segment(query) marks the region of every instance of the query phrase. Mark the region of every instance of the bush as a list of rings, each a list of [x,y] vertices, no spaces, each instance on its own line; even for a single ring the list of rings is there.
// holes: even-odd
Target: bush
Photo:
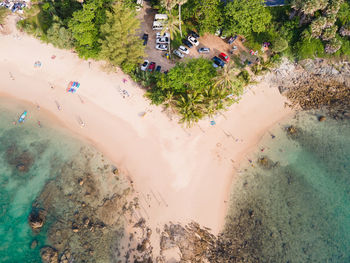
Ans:
[[[278,37],[272,41],[272,51],[276,53],[278,53],[282,52],[288,48],[288,44],[287,40],[281,37]]]
[[[319,57],[320,58],[325,56],[324,50],[324,46],[321,40],[312,38],[310,39],[304,39],[296,44],[296,48],[297,58],[300,60],[311,58],[311,59]]]

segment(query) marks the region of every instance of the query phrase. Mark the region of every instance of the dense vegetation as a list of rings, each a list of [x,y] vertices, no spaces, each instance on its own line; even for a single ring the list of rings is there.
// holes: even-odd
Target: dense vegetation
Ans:
[[[166,74],[160,74],[155,77],[155,83],[146,95],[156,104],[163,104],[182,115],[180,122],[190,125],[197,121],[206,115],[211,116],[224,109],[238,100],[243,91],[244,80],[236,76],[235,71],[232,64],[227,65],[224,69],[217,71],[207,59],[200,58],[190,60],[185,63],[179,63]]]
[[[82,4],[75,0],[63,0],[59,1],[47,0],[36,3],[31,9],[26,11],[25,15],[26,19],[20,21],[18,25],[20,28],[59,48],[71,49],[74,48],[80,57],[85,58],[104,59],[113,65],[122,67],[124,71],[128,73],[132,72],[142,60],[143,55],[144,57],[142,42],[140,38],[136,37],[136,33],[139,29],[140,22],[135,16],[134,8],[129,1],[121,1],[117,2],[110,0],[87,0]]]
[[[247,45],[255,50],[259,50],[263,42],[270,42],[274,54],[281,53],[285,54],[295,59],[300,59],[320,57],[350,57],[350,0],[299,0],[285,1],[287,5],[280,7],[264,7],[262,0],[252,0],[246,1],[234,0],[230,1],[212,0],[205,0],[201,1],[193,0],[181,1],[182,9],[182,18],[185,28],[196,29],[200,34],[211,33],[215,33],[218,29],[222,29],[222,34],[228,36],[238,34],[245,36],[248,41]],[[174,7],[178,4],[178,0],[153,0],[152,3],[162,11],[162,7],[167,9],[171,7],[173,13],[179,12]]]
[[[104,59],[114,66],[118,66],[148,89],[147,95],[154,104],[163,105],[180,114],[182,123],[192,124],[204,116],[212,116],[238,100],[243,91],[243,87],[250,81],[250,74],[245,69],[246,65],[236,56],[231,59],[236,62],[236,69],[232,63],[219,70],[214,69],[210,61],[203,59],[194,59],[179,63],[166,74],[143,72],[138,66],[144,56],[144,52],[141,39],[137,36],[140,24],[139,20],[135,17],[135,0],[87,0],[83,1],[71,0],[45,0],[39,2],[25,14],[26,19],[19,22],[19,27],[47,42],[51,43],[60,48],[73,49],[83,58]],[[202,34],[220,32],[225,36],[242,35],[247,39],[246,45],[249,49],[260,50],[264,42],[271,43],[269,57],[260,58],[261,62],[252,66],[250,72],[257,74],[266,70],[284,55],[297,60],[306,58],[325,57],[350,57],[350,0],[292,0],[280,7],[266,7],[262,0],[249,0],[245,1],[235,0],[228,1],[214,0],[151,0],[152,5],[160,13],[167,13],[169,18],[166,25],[172,40],[172,46],[177,47],[188,30],[194,30]]]

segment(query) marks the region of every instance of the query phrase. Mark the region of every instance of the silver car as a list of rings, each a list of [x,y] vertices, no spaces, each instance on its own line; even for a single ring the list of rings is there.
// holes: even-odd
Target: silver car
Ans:
[[[174,54],[180,58],[183,58],[184,56],[185,55],[178,50],[174,50],[173,53]]]
[[[210,48],[204,47],[198,49],[198,53],[202,54],[206,54],[210,53]]]
[[[181,45],[182,46],[179,46],[178,50],[185,54],[189,54],[189,49]]]
[[[168,44],[170,42],[170,38],[168,37],[160,37],[162,38],[157,38],[156,40],[156,44]]]
[[[165,44],[157,44],[155,48],[158,50],[162,51],[166,51],[168,48],[169,47]]]

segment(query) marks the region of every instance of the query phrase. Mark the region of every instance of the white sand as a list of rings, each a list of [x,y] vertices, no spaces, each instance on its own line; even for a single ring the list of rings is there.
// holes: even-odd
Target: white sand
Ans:
[[[13,32],[9,35],[0,35],[0,92],[4,96],[10,96],[39,105],[53,114],[72,131],[89,140],[101,151],[117,164],[122,171],[128,173],[134,182],[134,186],[140,194],[141,207],[140,214],[146,218],[153,229],[169,221],[178,222],[187,222],[194,220],[218,233],[223,225],[226,206],[225,202],[229,197],[230,186],[239,163],[247,160],[247,154],[256,148],[261,137],[271,126],[292,113],[289,109],[284,108],[285,99],[279,93],[276,87],[271,87],[266,83],[262,83],[246,93],[240,103],[231,107],[224,115],[215,118],[216,125],[210,126],[210,120],[204,120],[191,129],[185,129],[174,120],[169,120],[160,107],[150,106],[149,101],[144,98],[144,92],[123,73],[109,74],[102,71],[98,63],[92,62],[90,68],[88,62],[80,59],[74,53],[57,49],[49,45],[43,44],[29,36]],[[80,90],[76,94],[66,93],[66,87],[70,80],[81,82]],[[124,99],[119,92],[119,88],[127,90],[131,97]],[[33,68],[36,60],[41,60],[42,68]],[[83,128],[79,124],[79,118],[86,124]],[[143,111],[148,111],[144,117],[138,116]],[[123,84],[122,78],[128,79],[127,83]],[[57,102],[62,107],[60,112],[57,107]],[[51,59],[51,55],[56,55],[56,59]]]

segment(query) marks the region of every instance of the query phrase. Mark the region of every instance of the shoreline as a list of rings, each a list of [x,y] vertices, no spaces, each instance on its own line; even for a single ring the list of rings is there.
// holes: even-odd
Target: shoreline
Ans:
[[[0,88],[0,96],[7,96],[33,104],[34,109],[36,104],[47,111],[78,137],[80,136],[109,158],[124,173],[129,175],[140,197],[141,211],[153,231],[169,221],[187,223],[194,221],[211,229],[214,234],[220,233],[225,219],[231,186],[235,176],[235,171],[248,155],[254,150],[265,133],[278,122],[292,115],[293,111],[284,107],[286,100],[279,92],[277,87],[270,87],[268,82],[264,81],[247,92],[239,103],[231,106],[229,110],[215,118],[216,125],[210,126],[210,119],[202,120],[192,128],[186,129],[176,122],[169,120],[160,107],[152,106],[143,96],[144,92],[123,73],[107,73],[100,70],[101,63],[84,61],[71,52],[57,49],[19,32],[14,34],[0,36],[0,75],[3,82]],[[65,89],[69,81],[78,81],[82,84],[76,94],[67,93]],[[131,96],[124,99],[119,90],[124,88]],[[33,68],[36,60],[43,62],[41,68]],[[79,119],[85,123],[84,127],[79,126]],[[146,112],[145,117],[140,117],[141,112]],[[58,110],[57,103],[62,107]],[[123,78],[128,80],[123,84]],[[50,59],[53,54],[56,58]]]

